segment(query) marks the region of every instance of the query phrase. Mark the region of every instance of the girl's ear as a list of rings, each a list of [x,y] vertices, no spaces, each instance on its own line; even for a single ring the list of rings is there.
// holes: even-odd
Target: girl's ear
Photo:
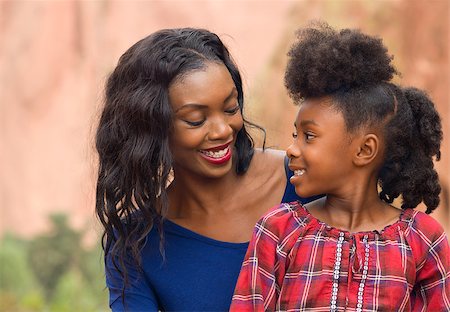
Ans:
[[[379,153],[380,149],[380,140],[377,135],[373,134],[374,133],[369,133],[360,138],[359,142],[359,146],[357,146],[357,152],[354,156],[353,163],[357,166],[365,166],[373,162]]]

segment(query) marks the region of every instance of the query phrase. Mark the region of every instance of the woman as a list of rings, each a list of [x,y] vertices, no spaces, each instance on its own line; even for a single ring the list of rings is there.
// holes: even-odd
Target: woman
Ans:
[[[252,139],[246,129],[247,122],[243,119],[243,92],[240,74],[227,49],[216,35],[206,30],[186,28],[158,31],[136,43],[123,55],[107,82],[105,103],[95,140],[99,158],[96,211],[104,227],[103,246],[105,251],[107,284],[110,291],[110,305],[113,311],[200,310],[228,310],[235,284],[254,224],[269,207],[296,199],[294,190],[289,185],[283,152],[255,150]]]

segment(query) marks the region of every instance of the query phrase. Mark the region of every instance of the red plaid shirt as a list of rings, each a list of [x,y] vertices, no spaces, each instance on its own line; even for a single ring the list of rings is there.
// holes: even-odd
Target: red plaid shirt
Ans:
[[[295,203],[283,204],[267,213],[257,224],[242,267],[231,306],[231,311],[393,311],[450,311],[450,263],[448,242],[442,227],[431,217],[421,212],[410,209],[404,210],[396,223],[387,227],[382,231],[351,233],[328,226],[315,218],[301,204]]]

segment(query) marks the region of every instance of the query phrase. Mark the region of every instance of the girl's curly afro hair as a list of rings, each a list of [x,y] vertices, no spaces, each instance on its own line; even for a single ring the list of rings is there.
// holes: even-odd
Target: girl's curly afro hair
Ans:
[[[285,75],[285,84],[293,98],[297,99],[327,95],[337,91],[377,84],[381,82],[389,82],[397,72],[391,63],[393,57],[387,54],[387,50],[384,46],[381,39],[366,35],[357,30],[344,29],[338,32],[326,24],[322,23],[315,23],[312,27],[301,29],[297,32],[298,40],[292,47],[288,55],[290,59]]]

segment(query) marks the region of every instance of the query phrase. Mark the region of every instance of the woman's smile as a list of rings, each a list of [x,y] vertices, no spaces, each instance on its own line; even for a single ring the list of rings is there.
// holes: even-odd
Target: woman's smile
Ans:
[[[230,143],[212,148],[203,150],[199,150],[201,156],[206,160],[211,163],[215,165],[221,165],[226,163],[231,160],[232,152],[232,148],[230,148],[230,147],[232,143],[231,141]]]

